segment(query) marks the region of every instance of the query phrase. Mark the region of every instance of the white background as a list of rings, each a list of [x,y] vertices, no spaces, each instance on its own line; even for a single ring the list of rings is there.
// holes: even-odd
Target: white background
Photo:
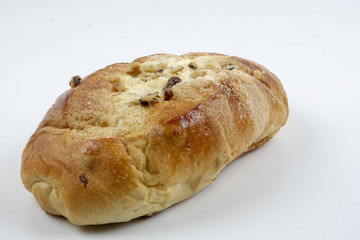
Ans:
[[[360,1],[211,1],[158,1],[26,1],[0,0],[0,109],[1,113],[0,162],[0,239],[11,239],[188,239],[360,239],[360,159],[359,155],[360,115]],[[130,61],[137,57],[160,52],[182,54],[192,51],[216,52],[243,57],[257,61],[273,71],[281,80],[288,95],[290,107],[290,115],[286,126],[265,146],[230,163],[212,184],[195,196],[151,218],[145,218],[126,223],[101,226],[79,227],[70,224],[66,219],[45,214],[39,207],[33,197],[23,186],[19,175],[22,151],[28,139],[56,97],[69,88],[68,83],[72,75],[84,76],[111,63]]]

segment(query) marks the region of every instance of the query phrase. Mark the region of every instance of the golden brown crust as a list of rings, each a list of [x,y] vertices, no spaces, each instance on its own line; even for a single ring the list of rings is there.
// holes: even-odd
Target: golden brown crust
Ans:
[[[202,53],[190,53],[181,56],[160,54],[139,58],[130,63],[113,64],[86,77],[79,84],[60,96],[44,118],[24,149],[22,160],[21,177],[26,188],[33,193],[42,208],[49,213],[66,216],[72,223],[79,225],[98,224],[127,221],[140,216],[153,214],[189,197],[207,186],[228,163],[244,153],[264,144],[285,124],[288,114],[288,107],[286,94],[278,78],[261,65],[245,59],[218,54]],[[182,79],[171,87],[172,95],[167,99],[163,94],[167,79],[173,75]],[[155,100],[149,104],[140,104],[137,99],[151,94]]]

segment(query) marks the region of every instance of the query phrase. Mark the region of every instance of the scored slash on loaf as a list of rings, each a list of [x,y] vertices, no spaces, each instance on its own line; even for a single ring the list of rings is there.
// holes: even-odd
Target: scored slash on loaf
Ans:
[[[32,192],[42,209],[52,214],[64,216],[77,225],[101,224],[127,221],[142,216],[149,216],[185,199],[198,192],[209,184],[227,164],[241,155],[266,143],[286,122],[289,110],[286,94],[278,78],[264,67],[250,60],[218,54],[204,53],[190,53],[183,55],[157,54],[137,59],[130,63],[118,63],[97,71],[82,79],[77,75],[70,80],[71,89],[60,96],[49,110],[35,132],[30,138],[22,154],[21,177],[24,185],[28,191]]]

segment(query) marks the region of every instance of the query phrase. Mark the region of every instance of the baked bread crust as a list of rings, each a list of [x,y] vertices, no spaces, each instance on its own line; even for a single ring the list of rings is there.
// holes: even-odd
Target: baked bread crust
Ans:
[[[65,216],[76,225],[102,224],[127,221],[145,215],[151,215],[187,198],[196,193],[208,185],[228,163],[245,153],[264,144],[285,124],[288,114],[288,104],[286,94],[278,78],[264,67],[252,61],[241,58],[211,53],[190,53],[180,56],[165,54],[157,54],[136,59],[131,63],[122,63],[114,64],[93,73],[76,83],[72,82],[72,88],[59,97],[47,113],[38,128],[28,141],[22,156],[21,177],[24,185],[28,191],[32,192],[42,209],[52,214]],[[180,79],[172,82],[168,79],[176,77]]]

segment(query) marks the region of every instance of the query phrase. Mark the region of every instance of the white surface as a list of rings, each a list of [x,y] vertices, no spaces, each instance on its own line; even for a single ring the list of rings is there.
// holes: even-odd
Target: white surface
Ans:
[[[0,5],[0,101],[1,117],[0,218],[1,239],[86,239],[226,239],[360,239],[360,159],[359,155],[360,115],[360,59],[360,1],[354,1],[251,1],[122,1],[25,1],[1,0]],[[45,214],[22,185],[19,174],[21,153],[28,139],[56,97],[67,89],[70,77],[77,74],[84,76],[111,63],[131,60],[137,57],[159,52],[181,54],[191,51],[208,51],[240,56],[254,60],[266,66],[281,79],[288,95],[290,106],[290,116],[285,127],[265,146],[231,163],[210,186],[195,196],[153,217],[128,223],[94,227],[75,227],[64,219]]]

